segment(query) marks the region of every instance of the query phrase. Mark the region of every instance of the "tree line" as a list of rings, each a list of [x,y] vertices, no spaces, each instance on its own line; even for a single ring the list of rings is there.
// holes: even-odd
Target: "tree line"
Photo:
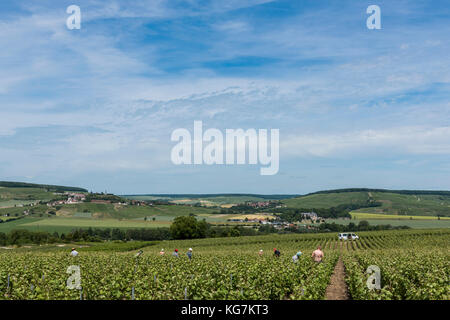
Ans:
[[[376,201],[370,200],[366,200],[368,201],[358,203],[350,204],[342,204],[334,207],[328,208],[278,208],[271,211],[278,212],[278,216],[282,221],[292,222],[301,221],[303,218],[303,213],[308,212],[315,212],[318,217],[327,219],[346,218],[352,218],[349,212],[357,209],[371,207],[378,207],[382,205],[382,203]]]
[[[37,188],[46,189],[50,191],[61,192],[70,191],[83,192],[87,192],[89,191],[83,188],[53,185],[36,184],[30,183],[18,182],[0,181],[0,187],[15,188]]]
[[[303,196],[306,196],[318,194],[340,193],[351,192],[371,192],[390,193],[410,195],[433,195],[450,196],[450,191],[436,190],[395,190],[381,189],[359,188],[348,188],[344,189],[327,190],[310,193]]]
[[[367,231],[389,230],[400,229],[411,229],[407,226],[391,226],[390,224],[382,225],[370,225],[368,221],[363,220],[356,224],[351,222],[347,225],[332,223],[324,223],[320,224],[319,229],[322,232],[346,232]]]

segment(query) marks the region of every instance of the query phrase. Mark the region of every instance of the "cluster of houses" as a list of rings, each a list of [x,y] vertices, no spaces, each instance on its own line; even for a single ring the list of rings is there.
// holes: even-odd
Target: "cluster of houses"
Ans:
[[[274,221],[263,219],[253,218],[255,219],[244,219],[230,218],[232,219],[227,219],[228,222],[232,222],[251,223],[258,223],[262,225],[271,225],[278,229],[290,228],[288,227],[293,226],[295,226],[294,225],[287,222],[283,222],[278,220]]]
[[[309,220],[315,221],[319,219],[318,215],[314,212],[303,212],[305,213],[301,213],[304,219],[311,219]]]
[[[276,229],[280,230],[292,228],[296,229],[300,226],[301,226],[307,229],[314,229],[314,227],[310,225],[304,224],[306,225],[300,225],[284,221],[276,220],[273,221],[260,219],[250,219],[246,220],[242,219],[229,219],[226,221],[233,222],[247,222],[245,223],[254,222],[259,223],[262,225],[270,225],[274,227]]]
[[[152,202],[148,202],[137,200],[131,200],[130,203],[132,205],[141,206],[145,206],[150,205],[148,206],[153,206],[153,203]]]
[[[292,228],[296,227],[295,224],[283,221],[261,221],[261,224],[264,225],[272,225],[274,228],[279,229],[283,229]]]
[[[47,203],[47,206],[51,207],[59,205],[70,204],[76,204],[81,203],[86,201],[86,194],[80,193],[72,193],[66,192],[64,193],[55,193],[55,195],[60,195],[67,196],[67,199],[63,200],[52,201]],[[129,204],[139,206],[144,206],[148,205],[152,206],[154,204],[138,200],[131,200],[128,202],[120,202],[117,204],[122,205],[127,205]],[[90,200],[91,203],[102,204],[109,204],[113,202],[114,201],[109,200],[99,199],[94,199]]]
[[[286,205],[282,205],[279,201],[275,201],[269,200],[271,201],[255,201],[257,202],[251,201],[245,202],[245,205],[249,206],[253,208],[262,208],[273,207],[277,208],[286,207]]]
[[[254,208],[260,208],[267,207],[271,205],[271,202],[269,201],[260,201],[256,202],[247,202],[246,205],[247,205]]]
[[[82,193],[71,193],[65,192],[67,193],[62,194],[67,196],[67,199],[65,200],[59,200],[47,203],[47,206],[51,207],[52,206],[68,204],[75,204],[83,202],[86,200],[86,195]]]

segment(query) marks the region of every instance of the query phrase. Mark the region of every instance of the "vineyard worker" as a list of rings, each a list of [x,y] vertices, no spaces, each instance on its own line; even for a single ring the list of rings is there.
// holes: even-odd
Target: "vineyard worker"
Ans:
[[[188,253],[187,251],[187,255],[190,261],[192,258],[192,248],[189,248]]]
[[[172,256],[179,258],[177,257],[179,257],[178,250],[179,249],[175,249],[173,253],[172,252]]]
[[[135,258],[138,258],[142,255],[143,251],[141,250],[140,250],[135,254]]]
[[[160,253],[159,251],[160,256],[163,256],[165,253],[164,249],[161,249]]]
[[[320,244],[314,252],[313,250],[312,257],[316,263],[321,263],[324,256],[324,254],[322,250]]]
[[[299,258],[302,254],[301,250],[300,252],[299,250],[292,258],[293,262],[296,263],[298,262]]]
[[[259,253],[259,255],[261,258],[263,254],[263,250],[261,249],[260,249],[258,255]]]
[[[274,256],[278,258],[280,255],[281,254],[279,250],[275,248],[274,249]]]
[[[71,251],[70,255],[74,257],[78,256],[79,253],[74,249],[76,248],[72,248]]]

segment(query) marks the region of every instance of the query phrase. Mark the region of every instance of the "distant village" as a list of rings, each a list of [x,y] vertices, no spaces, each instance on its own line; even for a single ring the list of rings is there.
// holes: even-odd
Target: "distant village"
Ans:
[[[153,203],[144,201],[136,200],[121,201],[105,199],[101,199],[102,197],[113,196],[112,194],[99,194],[93,197],[92,194],[87,195],[82,193],[74,193],[67,192],[63,193],[53,193],[56,195],[62,196],[66,196],[68,199],[52,201],[47,203],[47,206],[52,207],[60,205],[71,204],[77,204],[87,202],[87,197],[89,197],[88,202],[93,203],[101,204],[105,204],[116,203],[120,205],[125,205],[148,206],[153,206]],[[98,199],[94,198],[97,197]]]
[[[59,200],[47,203],[47,206],[51,207],[54,206],[68,204],[75,204],[84,202],[86,199],[86,195],[82,193],[72,193],[67,192],[63,193],[54,193],[54,195],[58,195],[67,196],[67,200]]]
[[[105,204],[116,203],[124,206],[128,205],[145,206],[153,206],[152,202],[141,201],[137,200],[129,200],[125,201],[121,198],[110,194],[90,194],[70,192],[58,193],[55,192],[54,195],[64,199],[48,201],[38,201],[34,203],[26,204],[18,204],[13,207],[24,207],[24,208],[37,206],[37,204],[46,205],[49,207],[53,208],[57,206],[66,205],[78,204],[86,202],[101,204]],[[22,212],[24,216],[28,216],[32,213],[32,209],[26,209]],[[6,213],[2,216],[8,217],[11,215],[8,213]],[[107,199],[101,199],[109,197],[114,198],[113,200]]]

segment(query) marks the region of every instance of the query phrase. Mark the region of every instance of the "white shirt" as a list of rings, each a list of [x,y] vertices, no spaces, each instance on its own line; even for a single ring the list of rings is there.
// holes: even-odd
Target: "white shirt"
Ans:
[[[293,256],[292,259],[295,264],[299,259],[297,255],[297,254]]]
[[[74,249],[71,253],[71,256],[75,256],[74,257],[78,255],[78,252],[75,250]]]

